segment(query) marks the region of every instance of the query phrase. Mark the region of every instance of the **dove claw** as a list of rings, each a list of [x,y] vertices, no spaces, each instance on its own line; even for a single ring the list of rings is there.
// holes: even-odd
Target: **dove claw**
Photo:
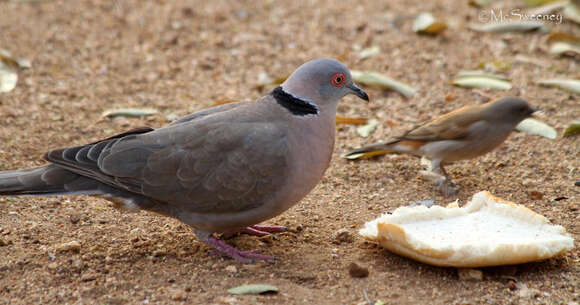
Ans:
[[[244,228],[239,232],[244,233],[250,235],[259,236],[259,237],[268,235],[271,233],[285,232],[289,232],[290,231],[287,227],[283,226],[265,225],[254,225]]]
[[[203,232],[196,231],[196,234],[200,240],[213,248],[213,252],[217,254],[222,256],[231,258],[237,261],[244,263],[254,263],[259,260],[275,260],[276,258],[271,256],[260,254],[261,250],[243,251],[239,250],[220,239],[210,234]]]

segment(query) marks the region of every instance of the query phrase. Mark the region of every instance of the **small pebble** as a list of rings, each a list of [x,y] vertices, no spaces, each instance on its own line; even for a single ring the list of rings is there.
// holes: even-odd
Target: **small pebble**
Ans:
[[[71,266],[76,269],[82,269],[84,265],[83,261],[81,259],[77,259],[72,262]]]
[[[331,251],[331,256],[334,258],[338,258],[339,256],[339,249],[337,248],[333,248]]]
[[[234,265],[229,265],[224,269],[227,271],[231,273],[236,273],[238,271],[236,266]]]
[[[69,215],[69,219],[72,224],[77,224],[80,220],[80,214],[74,213]]]
[[[152,256],[155,257],[159,257],[164,256],[166,255],[166,251],[163,249],[158,249],[154,251],[153,250]]]
[[[348,229],[343,228],[333,233],[332,237],[332,242],[336,244],[340,244],[346,242],[352,242],[354,239],[352,235]]]
[[[430,207],[434,205],[435,201],[434,199],[428,199],[426,200],[425,200],[414,202],[408,205],[411,207],[418,206],[424,206],[429,208]]]
[[[81,246],[80,242],[79,242],[75,240],[65,243],[59,244],[55,246],[55,250],[59,252],[65,252],[70,251],[79,252],[81,248]]]
[[[105,259],[105,263],[107,264],[111,264],[113,262],[113,258],[110,256],[106,256]]]
[[[57,268],[58,266],[59,265],[55,262],[49,264],[48,263],[47,268],[53,270]]]
[[[352,262],[349,266],[349,273],[351,277],[358,278],[363,278],[368,276],[369,275],[369,271],[368,268],[364,267],[361,266],[354,262]]]
[[[186,293],[184,290],[178,289],[171,289],[170,292],[170,298],[175,301],[179,301],[187,299],[186,298]]]
[[[262,236],[258,238],[260,241],[266,244],[271,244],[277,238],[273,235],[271,234],[267,234],[269,235]]]
[[[523,284],[522,283],[518,292],[518,296],[521,298],[535,298],[539,296],[540,296],[540,292],[538,289],[528,288],[527,285]]]
[[[92,272],[90,272],[83,274],[81,277],[81,281],[86,282],[93,281],[97,279],[97,274],[96,274]]]
[[[536,191],[530,191],[529,196],[530,194],[530,197],[534,200],[539,200],[543,199],[544,195],[543,193]]]
[[[482,271],[477,269],[463,268],[459,268],[457,269],[458,277],[460,280],[469,281],[481,281],[483,278],[483,273]]]

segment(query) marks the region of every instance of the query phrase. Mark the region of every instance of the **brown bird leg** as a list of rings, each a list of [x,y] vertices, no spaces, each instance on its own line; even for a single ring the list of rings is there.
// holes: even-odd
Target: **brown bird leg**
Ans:
[[[195,230],[195,233],[199,240],[205,243],[213,248],[216,253],[222,256],[229,257],[234,259],[243,263],[253,263],[257,260],[270,260],[277,259],[274,257],[255,253],[259,251],[243,251],[239,250],[223,241],[217,238],[211,233],[208,232]]]
[[[439,168],[442,174],[444,175],[445,179],[439,183],[439,186],[441,191],[445,196],[449,196],[456,195],[457,193],[457,188],[456,184],[452,182],[450,177],[441,163],[440,162],[439,167]]]

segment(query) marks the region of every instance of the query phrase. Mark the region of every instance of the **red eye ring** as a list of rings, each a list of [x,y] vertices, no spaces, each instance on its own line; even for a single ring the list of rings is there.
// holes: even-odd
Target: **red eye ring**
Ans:
[[[332,85],[338,87],[345,83],[346,78],[344,74],[342,73],[337,73],[333,75],[331,79],[331,83]]]

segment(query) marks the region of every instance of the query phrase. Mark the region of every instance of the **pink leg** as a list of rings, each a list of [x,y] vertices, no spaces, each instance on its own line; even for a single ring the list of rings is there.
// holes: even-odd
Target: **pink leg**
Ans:
[[[213,236],[211,233],[195,230],[196,235],[200,241],[205,243],[214,248],[217,253],[223,256],[229,257],[241,262],[246,263],[253,263],[257,260],[271,260],[276,258],[271,256],[263,255],[256,253],[256,251],[241,251],[219,239]]]
[[[289,231],[287,227],[281,226],[277,226],[257,225],[253,225],[242,229],[240,232],[246,234],[256,236],[260,236],[258,237],[269,235],[270,233],[283,232],[287,232]]]

